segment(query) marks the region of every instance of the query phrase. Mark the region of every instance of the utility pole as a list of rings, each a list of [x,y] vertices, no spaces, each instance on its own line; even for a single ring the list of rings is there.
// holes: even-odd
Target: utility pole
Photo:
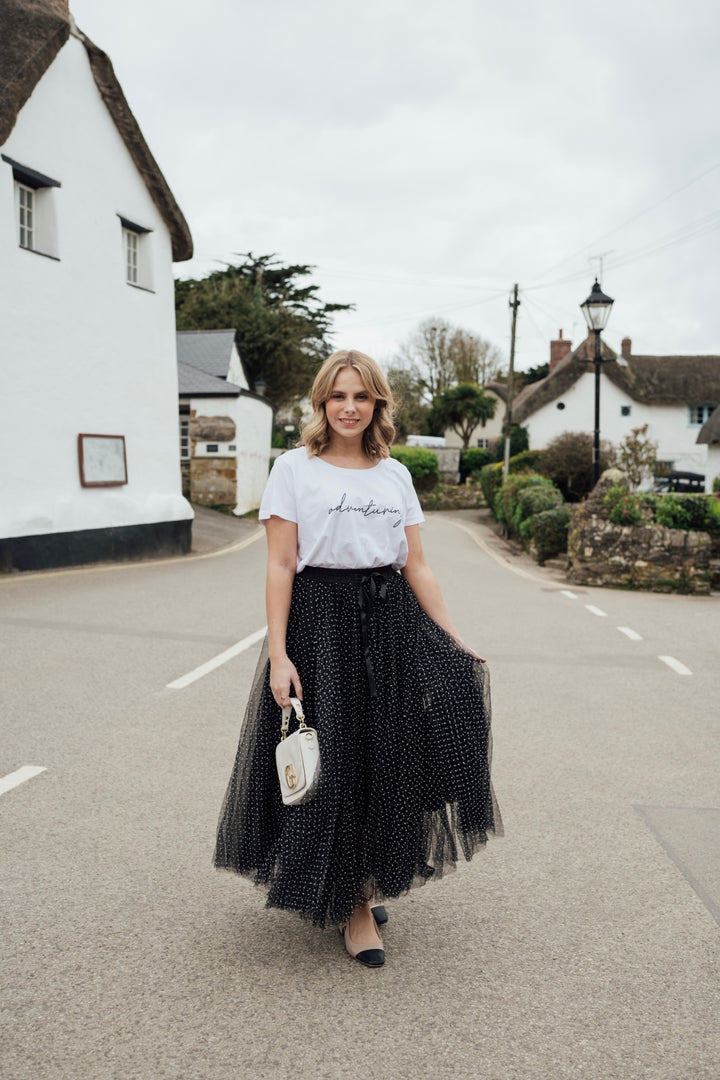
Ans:
[[[507,478],[509,471],[510,448],[512,424],[512,410],[514,395],[514,365],[516,332],[517,310],[520,305],[518,297],[518,283],[514,283],[513,298],[508,302],[513,311],[511,333],[510,357],[507,390],[507,408],[505,422],[505,435],[504,456],[503,477]]]

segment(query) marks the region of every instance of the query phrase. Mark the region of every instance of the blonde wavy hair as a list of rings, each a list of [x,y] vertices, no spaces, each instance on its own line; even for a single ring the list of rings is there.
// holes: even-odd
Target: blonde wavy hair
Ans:
[[[375,361],[370,357],[357,350],[337,350],[326,359],[316,375],[311,392],[312,416],[303,428],[300,444],[305,446],[309,456],[319,455],[329,445],[330,439],[325,404],[330,397],[338,373],[345,367],[351,367],[357,371],[366,390],[376,399],[373,418],[363,434],[363,450],[369,458],[387,458],[395,435],[395,428],[392,422],[394,403],[387,379]]]

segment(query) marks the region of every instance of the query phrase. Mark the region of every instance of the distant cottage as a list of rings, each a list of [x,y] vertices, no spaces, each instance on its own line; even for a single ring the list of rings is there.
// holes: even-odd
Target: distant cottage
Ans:
[[[78,30],[64,0],[0,0],[0,285],[4,314],[0,326],[0,398],[4,407],[0,435],[0,569],[27,569],[190,549],[193,511],[182,494],[178,451],[177,380],[172,263],[193,256],[189,228],[131,112],[108,57]]]
[[[706,355],[653,356],[632,354],[632,340],[624,337],[619,356],[602,341],[600,436],[617,445],[635,428],[648,424],[648,436],[658,443],[657,459],[668,469],[705,472],[708,459],[706,446],[697,441],[701,429],[720,401],[720,356]],[[557,435],[564,431],[592,430],[594,403],[594,339],[587,338],[575,349],[561,335],[551,346],[550,370],[547,377],[524,388],[514,402],[513,421],[528,428],[531,449],[542,449]],[[708,487],[713,476],[707,475]]]
[[[269,401],[249,390],[249,384],[236,343],[234,328],[177,332],[177,346],[183,491],[192,502],[202,505],[231,507],[236,515],[241,515],[259,507],[267,478],[272,434],[273,409]]]

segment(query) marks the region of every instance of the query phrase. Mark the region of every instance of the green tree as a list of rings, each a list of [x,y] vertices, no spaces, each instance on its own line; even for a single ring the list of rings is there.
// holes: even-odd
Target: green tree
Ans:
[[[237,344],[252,388],[260,377],[266,382],[266,396],[277,407],[290,404],[308,392],[317,368],[332,348],[329,340],[334,312],[352,309],[352,304],[324,303],[318,296],[319,286],[302,284],[302,280],[312,274],[313,267],[306,265],[284,265],[273,255],[257,256],[250,253],[238,257],[242,260],[201,278],[175,281],[176,322],[178,330],[235,328]]]
[[[461,383],[457,385],[449,387],[438,394],[433,403],[430,420],[434,428],[440,427],[444,430],[448,426],[459,435],[463,442],[463,449],[467,449],[473,432],[479,423],[483,425],[494,416],[497,400],[489,395],[479,386],[469,383]]]

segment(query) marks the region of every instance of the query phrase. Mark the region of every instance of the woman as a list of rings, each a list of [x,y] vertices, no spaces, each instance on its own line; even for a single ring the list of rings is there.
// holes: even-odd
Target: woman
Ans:
[[[218,828],[215,865],[246,875],[268,889],[267,905],[293,910],[317,924],[338,923],[349,954],[368,966],[381,966],[386,958],[377,925],[388,918],[380,901],[439,876],[456,863],[460,849],[467,860],[501,825],[490,782],[490,722],[486,663],[463,645],[449,615],[436,580],[424,558],[419,527],[423,517],[408,470],[388,455],[393,436],[391,389],[376,363],[359,351],[332,353],[319,370],[311,394],[313,413],[298,448],[276,459],[259,511],[267,534],[267,642],[260,659]],[[281,800],[274,758],[280,727],[280,710],[293,695],[301,699],[309,724],[318,730],[322,772],[314,799],[288,807]]]

